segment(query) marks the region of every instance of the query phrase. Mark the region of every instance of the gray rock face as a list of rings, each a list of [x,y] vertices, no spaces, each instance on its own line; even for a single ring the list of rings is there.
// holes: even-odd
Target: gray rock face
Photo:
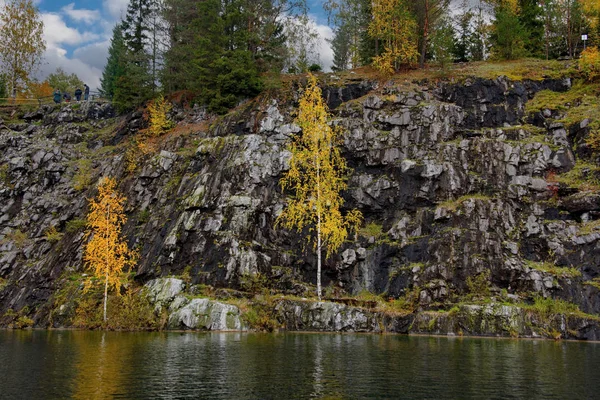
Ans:
[[[173,329],[188,329],[218,331],[240,331],[247,330],[241,319],[240,311],[236,306],[225,304],[207,299],[193,299],[188,301],[183,298],[179,297],[171,304],[170,313],[168,321],[168,328]]]
[[[184,293],[185,284],[182,280],[173,278],[162,278],[151,280],[145,284],[150,302],[155,305],[155,313],[167,312],[168,316],[167,328],[172,329],[181,329],[223,331],[242,331],[247,329],[241,318],[240,309],[234,306],[202,298],[189,299]]]
[[[364,228],[323,264],[323,284],[355,294],[365,290],[395,298],[415,294],[422,309],[448,304],[473,293],[473,279],[480,279],[491,294],[522,297],[545,296],[573,301],[585,312],[600,313],[600,298],[593,280],[600,276],[600,246],[598,190],[583,190],[549,178],[572,170],[579,159],[572,146],[572,128],[554,122],[555,111],[525,116],[525,103],[539,90],[567,90],[569,81],[514,82],[501,78],[494,80],[471,79],[459,84],[446,83],[406,87],[357,82],[347,89],[329,88],[324,93],[334,111],[333,125],[343,128],[343,153],[352,169],[343,211],[357,207],[365,217]],[[70,106],[48,107],[23,116],[28,123],[0,127],[0,279],[0,316],[9,308],[18,311],[27,305],[37,324],[47,324],[53,296],[69,276],[83,272],[82,256],[84,241],[81,223],[87,212],[87,198],[95,196],[95,184],[101,176],[115,176],[125,197],[128,221],[123,230],[130,245],[141,252],[134,278],[143,284],[165,276],[190,275],[191,283],[236,288],[251,279],[278,277],[281,270],[289,270],[292,281],[273,280],[273,286],[296,292],[315,280],[317,258],[298,232],[285,231],[275,224],[289,194],[281,191],[278,181],[289,166],[290,155],[285,146],[300,129],[292,120],[293,104],[276,98],[263,102],[248,103],[227,116],[206,124],[204,110],[177,110],[177,118],[186,133],[166,136],[155,151],[143,155],[130,144],[145,124],[141,112],[116,119],[110,105],[92,104],[78,109]],[[173,326],[214,328],[202,315],[215,315],[219,328],[238,326],[222,320],[227,308],[181,297],[181,285],[172,279],[167,287],[151,285],[154,301],[173,316]],[[336,321],[344,311],[322,306],[309,312],[315,314],[315,329],[374,330],[374,317],[357,310]],[[549,269],[547,265],[577,270],[577,275]],[[583,168],[580,173],[594,179],[594,171]],[[63,236],[47,237],[53,227]]]
[[[342,304],[329,302],[293,301],[280,301],[276,307],[277,318],[288,330],[303,331],[344,332],[384,332],[407,333],[414,317],[410,315],[406,316],[392,316]]]
[[[299,330],[340,332],[370,332],[379,330],[374,315],[362,309],[356,308],[351,308],[341,304],[326,302],[308,302],[306,303],[280,303],[278,309],[281,320],[287,324],[287,329],[294,330]]]
[[[343,332],[365,332],[417,334],[431,334],[509,337],[536,338],[557,338],[587,340],[597,340],[600,336],[600,325],[597,320],[557,314],[543,316],[519,307],[493,303],[486,305],[463,305],[451,312],[425,312],[403,315],[395,313],[378,312],[337,303],[284,300],[276,306],[277,316],[288,330],[302,331]]]
[[[185,287],[185,284],[182,280],[173,278],[163,278],[159,279],[155,279],[148,282],[145,285],[148,290],[148,297],[152,304],[155,304],[159,312],[164,305],[165,306],[169,305],[177,296],[181,294]]]

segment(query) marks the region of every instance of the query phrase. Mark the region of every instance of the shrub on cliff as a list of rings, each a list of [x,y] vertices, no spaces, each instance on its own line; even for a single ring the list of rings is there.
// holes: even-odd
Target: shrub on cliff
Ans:
[[[173,123],[170,119],[168,115],[172,108],[171,104],[161,95],[154,100],[150,102],[148,106],[149,116],[149,132],[151,136],[159,136],[169,131],[173,127]]]
[[[589,81],[593,81],[597,80],[600,75],[600,53],[597,47],[589,47],[581,53],[579,61],[579,68],[583,76]]]

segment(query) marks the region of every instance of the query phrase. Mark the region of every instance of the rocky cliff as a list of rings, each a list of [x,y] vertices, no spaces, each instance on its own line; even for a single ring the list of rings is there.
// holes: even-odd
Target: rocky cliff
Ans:
[[[571,87],[571,80],[511,81],[502,77],[495,79],[468,78],[459,82],[418,82],[391,84],[356,80],[339,86],[324,85],[324,95],[333,113],[332,124],[344,127],[343,153],[352,169],[345,206],[362,210],[366,222],[358,235],[325,263],[323,279],[329,297],[351,296],[367,292],[410,305],[415,313],[450,309],[457,305],[490,303],[528,305],[541,298],[567,302],[590,316],[590,322],[577,327],[582,331],[597,330],[593,315],[600,315],[600,171],[584,141],[594,115],[566,125],[563,110],[544,109],[528,113],[527,104],[540,91],[567,92]],[[217,119],[208,119],[199,109],[179,107],[172,113],[178,127],[165,137],[147,140],[140,131],[145,123],[142,111],[118,118],[108,104],[47,106],[35,111],[6,110],[0,129],[0,315],[25,315],[40,326],[68,324],[69,318],[56,322],[57,308],[64,307],[61,290],[85,273],[82,263],[83,231],[88,197],[93,197],[97,180],[104,175],[115,176],[127,201],[128,221],[123,232],[142,257],[132,279],[141,284],[163,276],[184,276],[189,285],[245,290],[259,283],[273,294],[311,296],[316,274],[316,258],[297,233],[284,231],[273,225],[286,200],[277,183],[290,158],[284,146],[299,129],[292,121],[299,92],[288,95],[262,96]],[[415,325],[413,331],[449,331],[440,322]],[[276,309],[285,316],[285,304]]]

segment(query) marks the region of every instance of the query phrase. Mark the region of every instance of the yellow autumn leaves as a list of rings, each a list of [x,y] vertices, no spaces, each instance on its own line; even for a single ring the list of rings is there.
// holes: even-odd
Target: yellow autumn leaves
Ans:
[[[148,104],[149,120],[149,126],[148,131],[150,136],[155,137],[167,132],[173,127],[173,121],[169,120],[168,114],[172,108],[171,104],[161,95]]]
[[[296,122],[302,130],[302,134],[295,136],[288,148],[291,154],[289,169],[284,175],[280,182],[283,190],[290,190],[295,194],[288,201],[287,206],[277,220],[278,224],[288,229],[295,229],[300,232],[307,227],[311,233],[310,240],[316,249],[318,258],[317,287],[319,298],[321,297],[320,278],[321,251],[323,246],[328,256],[338,249],[348,237],[349,232],[356,231],[362,221],[362,214],[357,210],[353,210],[343,216],[341,212],[343,201],[340,193],[347,188],[346,177],[348,170],[346,163],[339,150],[339,131],[327,125],[328,113],[315,77],[309,74],[309,82],[300,101],[298,115]]]
[[[112,178],[104,177],[98,185],[98,194],[96,198],[90,200],[89,205],[90,209],[87,220],[86,237],[91,238],[85,247],[84,256],[84,262],[96,278],[101,281],[104,286],[104,321],[106,321],[106,309],[108,288],[113,288],[119,293],[123,276],[124,267],[136,265],[137,253],[129,249],[126,242],[121,236],[121,229],[126,220],[124,212],[124,204],[127,199],[116,190],[116,181]],[[91,281],[86,282],[86,288],[90,287]]]
[[[418,56],[416,33],[416,23],[404,3],[404,0],[374,0],[372,7],[373,18],[369,26],[369,34],[382,42],[384,48],[383,53],[377,56],[373,60],[373,66],[380,71],[385,74],[391,75],[398,69],[401,64],[409,64],[415,62]]]

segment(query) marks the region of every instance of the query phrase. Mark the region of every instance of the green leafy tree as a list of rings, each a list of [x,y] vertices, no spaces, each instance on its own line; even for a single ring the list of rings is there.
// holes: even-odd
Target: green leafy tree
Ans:
[[[42,62],[43,54],[46,48],[43,33],[44,26],[39,11],[32,0],[7,0],[0,9],[0,47],[0,58],[4,72],[8,79],[10,93],[17,93],[23,90],[29,82],[32,74],[37,71]]]
[[[48,75],[47,80],[50,86],[54,89],[59,89],[63,93],[67,93],[74,94],[75,89],[79,88],[83,90],[84,84],[82,80],[74,73],[68,75],[62,68],[58,67],[55,72]]]
[[[316,49],[318,39],[318,35],[307,14],[287,18],[284,30],[287,39],[287,56],[285,62],[285,67],[290,73],[307,72],[310,65],[318,62],[318,55]]]
[[[313,244],[317,254],[317,294],[320,300],[322,295],[321,280],[321,272],[322,252],[325,247],[327,257],[334,253],[343,243],[350,232],[357,230],[362,220],[362,214],[355,209],[343,216],[341,210],[344,201],[340,193],[347,188],[346,179],[347,167],[338,147],[339,142],[338,131],[327,124],[328,113],[315,77],[309,74],[309,82],[300,100],[298,115],[295,122],[301,127],[302,133],[294,137],[288,148],[291,154],[289,170],[285,173],[280,182],[283,190],[292,190],[295,194],[289,199],[285,208],[276,221],[287,229],[295,229],[301,233],[306,227],[310,233],[308,240]]]

